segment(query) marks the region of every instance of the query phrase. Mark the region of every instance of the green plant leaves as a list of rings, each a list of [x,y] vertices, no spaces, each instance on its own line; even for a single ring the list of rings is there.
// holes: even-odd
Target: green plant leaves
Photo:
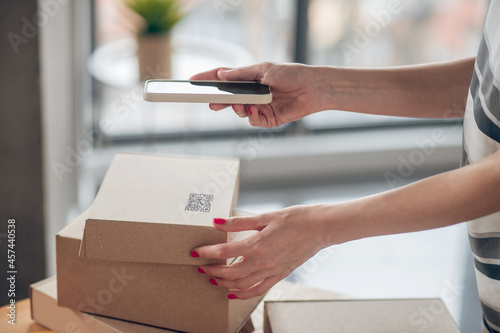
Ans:
[[[146,22],[146,26],[143,32],[145,34],[159,34],[168,32],[183,18],[178,1],[176,0],[126,0],[127,6],[143,18]]]

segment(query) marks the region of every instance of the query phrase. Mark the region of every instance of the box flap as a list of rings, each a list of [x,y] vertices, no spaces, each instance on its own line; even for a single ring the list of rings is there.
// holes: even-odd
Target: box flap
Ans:
[[[82,241],[84,236],[85,222],[89,213],[90,209],[87,209],[78,216],[75,220],[60,231],[56,236],[65,238],[74,239],[81,241],[80,248],[80,253],[85,252],[85,242]],[[229,242],[234,242],[242,240],[251,236],[258,232],[250,230],[249,231],[235,232],[229,232],[227,237]],[[248,216],[252,214],[236,210],[234,213],[234,216]],[[237,258],[231,258],[227,260],[227,264],[233,263]],[[197,265],[201,265],[201,263],[197,263]]]
[[[324,332],[336,332],[340,333],[349,332],[405,332],[409,333],[426,332],[434,333],[451,332],[459,332],[458,328],[443,302],[439,299],[412,299],[408,300],[364,300],[300,301],[273,301],[265,303],[266,318],[265,333]]]
[[[227,233],[212,227],[212,220],[215,216],[224,218],[232,215],[235,204],[240,163],[236,158],[214,158],[120,153],[116,155],[110,166],[86,221],[80,256],[86,259],[198,265],[224,262],[215,260],[195,259],[189,255],[190,249],[198,246],[227,242]]]

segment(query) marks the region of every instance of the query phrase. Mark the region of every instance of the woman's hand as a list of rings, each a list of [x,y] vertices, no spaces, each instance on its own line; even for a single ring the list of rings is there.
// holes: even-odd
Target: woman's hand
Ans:
[[[257,127],[274,127],[297,120],[309,114],[322,110],[321,101],[322,95],[317,88],[322,84],[320,72],[309,66],[297,64],[285,64],[263,63],[255,65],[233,69],[216,69],[193,76],[191,80],[213,80],[236,81],[256,81],[262,84],[270,86],[273,97],[272,103],[260,105],[247,105],[236,104],[232,107],[239,117],[248,117],[251,125]],[[217,111],[230,106],[223,104],[210,104],[211,109]]]
[[[278,282],[287,276],[294,270],[323,248],[333,243],[328,241],[324,222],[330,214],[331,206],[317,206],[295,206],[270,213],[246,217],[234,217],[223,220],[218,218],[214,222],[214,226],[218,229],[230,232],[249,230],[256,230],[260,232],[250,237],[238,242],[204,246],[193,249],[202,258],[224,259],[242,256],[243,260],[230,265],[208,265],[200,266],[200,270],[212,278],[210,282],[224,288],[230,289],[228,298],[247,299],[262,295]]]

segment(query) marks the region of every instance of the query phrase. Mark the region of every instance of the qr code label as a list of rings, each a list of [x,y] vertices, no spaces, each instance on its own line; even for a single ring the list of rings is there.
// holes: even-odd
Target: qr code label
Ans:
[[[211,203],[213,199],[214,195],[212,194],[204,194],[190,193],[189,198],[185,208],[186,211],[191,211],[210,212],[211,207]]]

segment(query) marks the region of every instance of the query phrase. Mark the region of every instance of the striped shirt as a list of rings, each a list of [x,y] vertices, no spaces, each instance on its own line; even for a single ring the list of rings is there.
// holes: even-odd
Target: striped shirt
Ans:
[[[477,161],[497,151],[500,147],[500,0],[491,0],[485,24],[483,36],[477,56],[473,75],[469,91],[464,120],[464,132],[462,165],[466,165]],[[473,254],[479,294],[483,311],[483,325],[485,332],[500,332],[500,212],[467,222],[470,243]]]

